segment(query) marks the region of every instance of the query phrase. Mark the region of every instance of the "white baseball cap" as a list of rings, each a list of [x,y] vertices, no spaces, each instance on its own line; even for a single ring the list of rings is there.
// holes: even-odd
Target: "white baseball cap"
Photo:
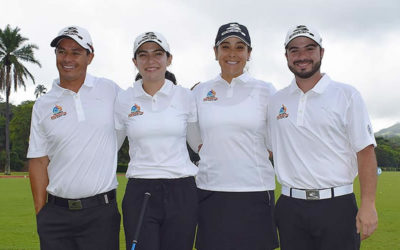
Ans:
[[[57,47],[57,46],[62,39],[66,38],[70,38],[77,42],[79,45],[93,53],[94,51],[92,40],[90,35],[86,29],[76,26],[69,26],[64,28],[58,33],[57,37],[53,39],[51,43],[51,47]]]
[[[154,42],[158,44],[163,50],[169,53],[170,53],[170,50],[169,45],[167,41],[163,35],[159,33],[155,32],[146,32],[141,34],[135,39],[134,44],[133,54],[135,55],[136,52],[139,47],[143,44],[147,42]]]
[[[294,39],[298,37],[306,37],[311,39],[317,43],[321,48],[322,46],[322,39],[318,32],[316,30],[309,26],[303,25],[297,25],[295,26],[290,28],[288,32],[287,33],[284,45],[285,49],[289,43]]]

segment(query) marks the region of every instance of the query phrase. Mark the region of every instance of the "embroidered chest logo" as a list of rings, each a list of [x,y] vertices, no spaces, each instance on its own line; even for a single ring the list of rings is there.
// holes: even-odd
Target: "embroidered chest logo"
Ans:
[[[217,99],[219,98],[215,97],[216,93],[212,88],[207,94],[207,95],[204,99],[203,97],[203,101],[214,101],[219,100]]]
[[[55,106],[52,111],[53,112],[53,116],[52,114],[51,118],[53,120],[63,116],[67,115],[67,112],[63,112],[62,107],[58,105],[55,105]]]
[[[140,106],[136,104],[134,105],[133,105],[131,109],[131,113],[127,116],[130,117],[132,117],[140,115],[143,115],[143,112],[140,111]]]
[[[284,107],[283,103],[282,106],[279,111],[279,115],[277,117],[278,121],[280,119],[286,118],[290,115],[286,113],[287,109],[285,105]]]

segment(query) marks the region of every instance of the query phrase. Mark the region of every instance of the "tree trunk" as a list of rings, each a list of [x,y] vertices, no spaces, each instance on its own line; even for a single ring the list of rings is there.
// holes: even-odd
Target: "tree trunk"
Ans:
[[[8,66],[6,68],[6,109],[5,113],[6,117],[5,136],[6,145],[5,143],[6,151],[6,160],[5,171],[5,175],[11,175],[10,164],[10,140],[9,127],[10,117],[9,112],[10,114],[9,105],[9,99],[11,87],[10,68],[12,67]]]

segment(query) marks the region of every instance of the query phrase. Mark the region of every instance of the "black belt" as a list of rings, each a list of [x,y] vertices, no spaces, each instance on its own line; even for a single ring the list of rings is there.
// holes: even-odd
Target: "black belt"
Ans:
[[[115,189],[108,192],[100,194],[90,197],[79,199],[67,199],[48,194],[48,203],[50,203],[54,204],[58,206],[69,208],[71,210],[79,210],[98,206],[108,204],[115,200],[116,196],[116,191]]]

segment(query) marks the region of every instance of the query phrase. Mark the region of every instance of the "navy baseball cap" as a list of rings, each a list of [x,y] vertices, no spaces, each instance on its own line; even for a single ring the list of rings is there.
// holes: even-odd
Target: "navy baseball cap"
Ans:
[[[217,34],[215,41],[215,46],[219,46],[224,40],[230,37],[236,37],[243,41],[247,46],[251,47],[251,41],[249,33],[246,27],[246,26],[243,25],[236,22],[232,22],[232,23],[225,24],[220,27]]]

